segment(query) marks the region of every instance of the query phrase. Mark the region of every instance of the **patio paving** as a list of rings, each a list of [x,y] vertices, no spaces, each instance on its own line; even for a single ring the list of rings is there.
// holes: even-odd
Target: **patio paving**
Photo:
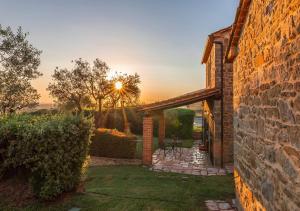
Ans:
[[[152,165],[151,170],[158,171],[179,173],[186,174],[204,176],[225,175],[233,172],[233,165],[226,165],[225,168],[217,168],[212,166],[208,158],[208,153],[199,150],[199,141],[195,141],[193,148],[182,148],[181,156],[178,148],[175,152],[168,150],[166,151],[166,155],[164,155],[164,150],[160,149],[155,151],[152,157]]]
[[[209,211],[234,211],[236,210],[233,205],[225,201],[219,200],[206,200],[205,202],[206,206]]]

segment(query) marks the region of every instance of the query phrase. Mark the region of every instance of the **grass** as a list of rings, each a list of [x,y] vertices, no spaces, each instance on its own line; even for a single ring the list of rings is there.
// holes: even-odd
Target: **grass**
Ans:
[[[138,137],[138,142],[136,146],[136,158],[137,158],[141,159],[142,157],[143,147],[143,143],[142,141],[143,137],[141,136]],[[184,139],[186,140],[182,140],[182,147],[185,148],[189,148],[193,147],[194,141],[193,139]],[[157,149],[159,148],[158,139],[159,138],[155,137],[153,139],[153,152]]]
[[[146,168],[138,166],[110,166],[108,167],[94,167],[89,169],[85,192],[80,194],[75,194],[67,200],[51,204],[35,203],[21,209],[24,210],[68,210],[73,207],[81,208],[81,210],[173,210],[204,210],[204,201],[210,199],[215,199],[226,200],[234,198],[234,192],[233,179],[231,175],[225,176],[212,176],[208,177],[192,176],[188,176],[180,174],[155,172],[150,171]],[[0,198],[0,210],[19,210],[11,207],[4,204]]]
[[[201,126],[195,126],[194,124],[193,129],[193,131],[196,132],[202,132],[203,131],[203,127]]]

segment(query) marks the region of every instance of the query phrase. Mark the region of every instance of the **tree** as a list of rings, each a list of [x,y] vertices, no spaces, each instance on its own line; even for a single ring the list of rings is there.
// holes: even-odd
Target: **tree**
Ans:
[[[95,120],[96,127],[104,127],[105,117],[107,116],[110,106],[106,107],[106,112],[103,108],[104,105],[109,105],[107,101],[109,94],[113,91],[112,87],[113,87],[112,81],[108,79],[107,75],[110,70],[107,64],[99,59],[96,59],[93,63],[93,67],[91,68],[89,67],[87,61],[77,60],[79,65],[84,66],[88,66],[88,68],[80,68],[81,73],[86,90],[91,100],[92,104],[91,104],[96,111]],[[103,119],[103,113],[106,113]]]
[[[115,100],[118,100],[121,106],[124,123],[124,132],[128,134],[130,133],[130,127],[125,110],[125,106],[132,106],[137,104],[140,94],[140,90],[138,86],[140,83],[140,78],[138,74],[131,75],[125,74],[119,74],[114,78],[115,90],[113,93],[114,96],[116,92],[118,96],[115,96],[111,97]]]
[[[59,69],[57,66],[52,76],[53,78],[53,82],[49,84],[47,89],[50,93],[51,96],[55,98],[55,102],[61,107],[72,110],[74,109],[79,113],[83,110],[84,106],[90,105],[90,100],[86,90],[81,72],[89,68],[87,64],[79,64],[75,60],[75,67],[71,70],[65,69]]]
[[[25,108],[30,108],[38,105],[38,100],[40,97],[36,89],[33,88],[30,82],[42,75],[38,70],[38,67],[40,63],[40,56],[41,52],[32,46],[27,39],[28,33],[24,33],[21,27],[19,27],[15,34],[10,27],[4,28],[0,24],[0,114],[9,114]]]
[[[94,60],[92,68],[88,62],[81,59],[74,60],[74,68],[70,71],[66,69],[60,69],[56,68],[53,77],[54,82],[49,84],[48,89],[51,95],[55,98],[57,103],[69,108],[76,108],[77,111],[81,112],[84,106],[95,110],[95,123],[96,127],[104,127],[108,114],[112,108],[115,108],[119,105],[121,105],[123,113],[125,127],[129,132],[129,126],[124,107],[129,105],[133,105],[137,102],[140,92],[138,85],[140,83],[140,79],[138,75],[117,74],[113,79],[108,79],[108,73],[110,69],[107,64],[99,59]],[[122,84],[122,89],[117,90],[115,86],[116,81]]]

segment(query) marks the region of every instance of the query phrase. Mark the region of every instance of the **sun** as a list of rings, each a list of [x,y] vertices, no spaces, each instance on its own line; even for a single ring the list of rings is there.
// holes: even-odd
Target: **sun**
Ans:
[[[107,78],[108,80],[112,80],[116,75],[117,77],[117,71],[114,71],[112,70],[107,73]]]
[[[117,90],[121,90],[123,86],[122,83],[123,82],[118,81],[115,83],[115,87]]]

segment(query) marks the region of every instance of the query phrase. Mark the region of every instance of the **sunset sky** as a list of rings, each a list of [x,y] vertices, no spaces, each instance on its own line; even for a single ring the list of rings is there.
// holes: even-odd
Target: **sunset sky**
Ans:
[[[71,68],[71,59],[82,58],[89,61],[99,58],[108,63],[112,70],[130,73],[138,73],[141,77],[141,102],[150,102],[164,99],[205,87],[205,72],[200,60],[208,34],[219,29],[232,24],[237,6],[239,0],[108,0],[54,0],[50,1],[32,0],[21,1],[11,0],[0,0],[0,23],[4,26],[10,26],[14,29],[21,25],[25,31],[30,33],[29,40],[37,48],[42,50],[40,70],[44,75],[33,83],[42,96],[39,103],[51,103],[52,99],[48,95],[46,88],[51,80],[51,76],[56,66]]]

